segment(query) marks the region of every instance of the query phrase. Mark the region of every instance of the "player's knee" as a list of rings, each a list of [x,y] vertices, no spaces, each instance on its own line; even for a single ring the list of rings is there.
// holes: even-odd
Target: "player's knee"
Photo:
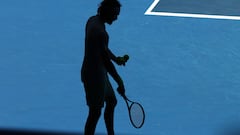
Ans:
[[[115,99],[113,100],[112,100],[106,103],[108,107],[112,108],[116,108],[115,107],[117,104],[117,100]]]
[[[117,102],[116,98],[113,102],[113,103],[114,108],[117,104]]]
[[[108,108],[115,108],[115,107],[117,104],[117,100],[115,96],[116,95],[111,95],[113,96],[109,96],[105,97],[105,101],[107,109]]]
[[[90,108],[89,112],[89,116],[90,115],[93,117],[97,117],[95,118],[100,117],[101,113],[101,108]]]

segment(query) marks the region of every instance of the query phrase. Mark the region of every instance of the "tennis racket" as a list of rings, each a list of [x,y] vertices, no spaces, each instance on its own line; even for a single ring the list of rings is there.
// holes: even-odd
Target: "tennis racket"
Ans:
[[[130,120],[132,125],[136,128],[141,128],[143,126],[145,119],[145,114],[144,109],[140,103],[129,100],[126,96],[127,95],[123,95],[123,97],[126,103],[128,109],[129,115]]]

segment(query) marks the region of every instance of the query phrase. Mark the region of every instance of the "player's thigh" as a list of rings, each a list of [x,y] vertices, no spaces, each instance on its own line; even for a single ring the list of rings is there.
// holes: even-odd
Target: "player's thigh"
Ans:
[[[117,104],[117,100],[115,94],[115,93],[111,84],[109,80],[108,79],[106,83],[105,94],[105,101],[107,105],[115,106]]]
[[[97,83],[98,82],[84,82],[84,85],[86,97],[87,105],[92,108],[99,108],[103,107],[104,104],[105,84],[101,82]]]

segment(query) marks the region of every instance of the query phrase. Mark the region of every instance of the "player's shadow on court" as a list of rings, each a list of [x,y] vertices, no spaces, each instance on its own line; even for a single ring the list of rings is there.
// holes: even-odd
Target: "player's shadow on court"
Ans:
[[[79,132],[70,132],[54,131],[38,130],[20,129],[12,129],[0,128],[0,135],[83,135],[83,133]],[[96,133],[96,135],[104,135],[106,134],[100,133]]]
[[[70,132],[53,131],[39,130],[22,129],[16,129],[8,128],[10,129],[6,128],[0,128],[0,135],[82,135],[82,133]]]
[[[221,129],[218,135],[240,135],[240,122],[236,122],[238,123],[229,124],[229,125],[222,128]]]
[[[19,129],[5,128],[0,128],[0,135],[83,135],[83,133],[79,132],[68,132],[54,131],[38,130],[23,129]],[[138,135],[136,134],[128,134],[122,133],[124,134],[119,133],[121,134],[116,133],[116,135]],[[97,133],[94,135],[107,135],[104,133]]]

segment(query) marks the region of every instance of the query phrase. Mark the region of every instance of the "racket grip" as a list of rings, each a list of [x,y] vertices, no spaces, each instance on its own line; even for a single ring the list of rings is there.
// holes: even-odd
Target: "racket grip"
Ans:
[[[125,94],[123,94],[122,96],[126,101],[127,99],[127,98]]]

